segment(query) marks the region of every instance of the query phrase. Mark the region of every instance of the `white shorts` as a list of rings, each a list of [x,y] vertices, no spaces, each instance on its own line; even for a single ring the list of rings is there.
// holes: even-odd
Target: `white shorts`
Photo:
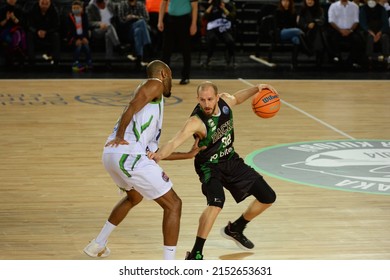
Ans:
[[[104,167],[110,175],[117,186],[121,189],[128,191],[133,189],[137,191],[146,199],[150,200],[158,198],[162,196],[172,188],[172,182],[159,165],[153,160],[148,159],[147,155],[131,155],[111,153],[104,153],[102,158]]]

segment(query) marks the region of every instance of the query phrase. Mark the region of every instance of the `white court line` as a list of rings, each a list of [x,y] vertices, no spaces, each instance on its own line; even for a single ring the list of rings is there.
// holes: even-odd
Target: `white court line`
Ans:
[[[297,107],[281,99],[281,102],[291,108],[301,113],[318,122],[323,125],[340,134],[352,140],[355,140],[355,138],[344,132],[325,122],[308,113]],[[250,86],[254,86],[255,85],[241,78],[238,78],[238,80]]]

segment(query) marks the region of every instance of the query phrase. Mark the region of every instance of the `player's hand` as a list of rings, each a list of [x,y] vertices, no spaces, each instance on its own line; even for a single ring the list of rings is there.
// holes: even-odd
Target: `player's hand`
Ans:
[[[106,143],[105,147],[116,147],[120,145],[129,145],[129,143],[125,140],[122,138],[116,138],[112,140],[107,143]]]
[[[147,151],[147,157],[152,160],[154,160],[157,164],[160,160],[160,156],[155,152]]]
[[[204,146],[198,147],[199,142],[199,138],[197,137],[196,136],[195,141],[191,149],[188,153],[190,154],[191,158],[195,157],[199,152],[204,150],[208,147],[206,146]]]
[[[277,90],[272,86],[268,84],[261,84],[257,85],[259,89],[260,92],[261,90],[266,88],[269,89],[274,92],[277,93]]]

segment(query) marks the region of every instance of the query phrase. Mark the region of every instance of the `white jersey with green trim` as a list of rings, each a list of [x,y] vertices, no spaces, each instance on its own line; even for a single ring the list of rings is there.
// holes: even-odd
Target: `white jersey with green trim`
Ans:
[[[161,99],[153,101],[145,105],[140,111],[133,115],[133,117],[125,131],[124,138],[130,145],[118,145],[118,147],[104,147],[104,153],[137,154],[146,154],[147,150],[153,151],[157,151],[161,133],[163,119],[164,99],[162,96]],[[115,139],[117,130],[119,125],[119,120],[118,120],[111,135],[107,139],[106,143],[114,139]]]

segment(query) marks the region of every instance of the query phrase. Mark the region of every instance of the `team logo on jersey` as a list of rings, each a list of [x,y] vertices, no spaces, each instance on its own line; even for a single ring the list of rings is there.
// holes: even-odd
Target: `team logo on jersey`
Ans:
[[[224,114],[229,114],[229,110],[230,111],[228,107],[227,106],[223,106],[222,110]]]
[[[162,174],[162,179],[166,182],[170,181],[169,180],[169,178],[167,174],[163,171]]]
[[[356,192],[362,192],[375,194],[390,195],[390,140],[337,140],[331,141],[305,142],[286,144],[264,148],[256,151],[247,156],[246,161],[261,173],[265,174],[281,179],[307,185],[340,190]]]
[[[212,129],[210,130],[215,131],[216,127],[213,119],[212,117],[208,119],[208,126]]]

